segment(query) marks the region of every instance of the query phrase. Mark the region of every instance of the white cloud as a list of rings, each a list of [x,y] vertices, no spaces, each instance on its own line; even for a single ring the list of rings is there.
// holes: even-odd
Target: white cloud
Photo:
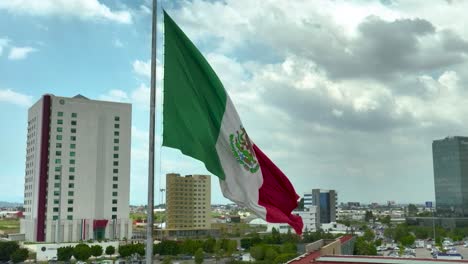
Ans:
[[[145,14],[151,14],[152,12],[150,8],[144,5],[140,5],[140,7],[141,11]]]
[[[114,90],[111,90],[106,94],[99,96],[99,100],[109,101],[120,102],[127,102],[129,98],[128,97],[127,93],[125,91],[117,89],[112,89]]]
[[[37,51],[37,49],[32,47],[12,47],[9,54],[8,58],[11,60],[20,60],[24,59],[31,53]]]
[[[151,61],[149,60],[147,61],[135,60],[132,65],[133,67],[133,71],[138,75],[150,78],[151,72]]]
[[[0,56],[2,55],[3,51],[3,50],[7,45],[8,47],[8,45],[10,41],[8,38],[0,38]]]
[[[19,106],[28,107],[32,105],[32,101],[33,97],[28,95],[22,94],[14,91],[10,89],[0,89],[0,102],[2,102],[14,104]]]
[[[38,1],[22,0],[9,0],[5,1],[0,1],[0,8],[16,14],[23,14],[39,16],[59,15],[60,16],[70,16],[77,17],[84,20],[90,20],[95,19],[112,21],[127,24],[132,23],[132,18],[130,12],[126,11],[113,11],[107,6],[101,3],[97,0],[42,0]]]
[[[147,108],[149,107],[150,97],[150,88],[143,84],[139,84],[141,85],[136,89],[132,91],[131,96],[132,103],[138,107],[139,106],[144,106],[142,107]]]
[[[120,39],[114,39],[114,42],[113,43],[115,47],[120,48],[124,46],[124,45]]]

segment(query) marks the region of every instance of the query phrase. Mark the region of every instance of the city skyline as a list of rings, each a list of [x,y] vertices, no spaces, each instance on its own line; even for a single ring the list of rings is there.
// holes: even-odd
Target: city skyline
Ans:
[[[468,113],[468,92],[464,87],[467,81],[468,31],[462,23],[468,3],[457,1],[441,1],[430,6],[417,1],[354,1],[343,3],[329,1],[259,2],[243,0],[221,1],[160,1],[164,7],[206,56],[228,91],[249,133],[289,178],[300,195],[313,188],[334,189],[340,194],[340,201],[383,202],[390,200],[421,203],[434,200],[434,181],[431,146],[432,141],[450,136],[468,136],[468,124],[462,120]],[[0,200],[21,202],[23,197],[26,139],[27,109],[45,93],[69,97],[80,94],[93,99],[133,103],[130,204],[146,204],[150,35],[151,29],[150,0],[132,1],[88,0],[92,5],[79,4],[85,0],[63,1],[59,8],[49,0],[43,0],[44,5],[0,3],[0,117],[4,124],[1,138]],[[165,184],[165,173],[208,174],[202,163],[181,155],[178,151],[164,148],[160,159],[157,155],[156,190]],[[218,182],[212,182],[212,203],[229,203],[222,196]],[[160,30],[158,64],[162,62]],[[160,203],[158,190],[155,194],[156,204]],[[161,115],[159,110],[157,123],[160,129]]]

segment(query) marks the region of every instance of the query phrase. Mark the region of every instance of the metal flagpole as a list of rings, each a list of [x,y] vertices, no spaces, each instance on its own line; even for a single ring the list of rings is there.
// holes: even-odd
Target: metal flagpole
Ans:
[[[147,217],[147,232],[146,255],[146,264],[153,264],[153,244],[154,202],[154,165],[155,157],[154,159],[155,151],[155,112],[156,90],[156,61],[157,31],[157,0],[153,0],[152,7],[152,35],[151,58],[151,80],[150,111],[149,150],[148,181],[148,194]]]

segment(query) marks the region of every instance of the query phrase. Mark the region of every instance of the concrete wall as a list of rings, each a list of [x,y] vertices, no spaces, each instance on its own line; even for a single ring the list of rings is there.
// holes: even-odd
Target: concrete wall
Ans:
[[[327,255],[341,255],[341,243],[339,239],[335,239],[337,240],[327,240],[325,241],[325,245],[320,249],[321,253],[322,256]]]

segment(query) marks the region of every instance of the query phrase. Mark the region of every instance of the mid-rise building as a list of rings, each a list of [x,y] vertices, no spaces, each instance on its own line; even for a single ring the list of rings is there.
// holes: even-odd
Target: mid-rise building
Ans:
[[[316,205],[317,217],[320,223],[327,223],[336,222],[337,195],[336,191],[334,190],[313,189],[311,193],[304,193],[304,208],[309,208]]]
[[[131,123],[131,104],[99,101],[91,100],[80,95],[70,98],[51,95],[45,95],[28,110],[27,143],[24,200],[24,217],[21,221],[21,233],[25,234],[26,241],[43,242],[68,242],[92,239],[119,239],[131,237],[132,227],[129,218],[130,155]]]
[[[432,145],[434,177],[436,205],[437,214],[441,216],[468,216],[468,137],[455,136],[433,141]]]
[[[293,211],[292,213],[297,215],[301,217],[303,221],[304,226],[303,228],[303,232],[316,232],[320,225],[316,206],[307,206],[309,207],[305,207],[303,211]]]
[[[179,174],[170,173],[166,175],[166,228],[168,236],[191,236],[200,235],[204,232],[208,232],[211,228],[211,183],[209,175],[188,175],[183,177]]]

